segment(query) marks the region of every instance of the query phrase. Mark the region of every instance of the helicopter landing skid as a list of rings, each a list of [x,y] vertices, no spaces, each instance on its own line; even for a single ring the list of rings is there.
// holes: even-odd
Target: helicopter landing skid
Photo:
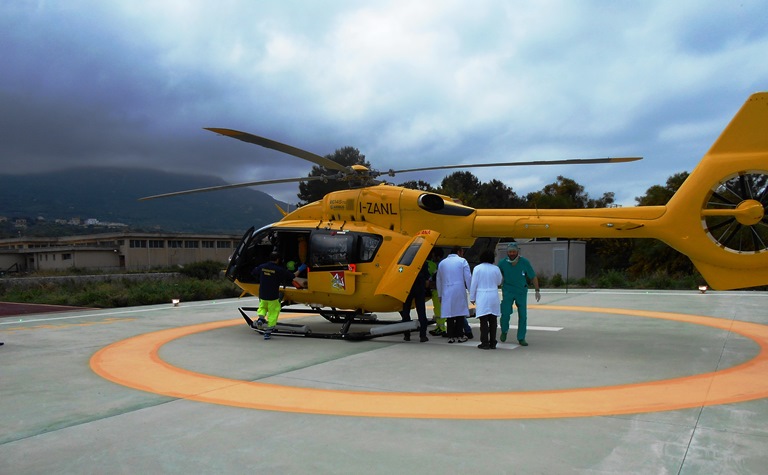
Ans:
[[[347,315],[339,332],[331,333],[325,333],[313,332],[307,325],[283,323],[277,323],[270,335],[283,336],[290,336],[327,339],[339,339],[353,341],[365,340],[419,330],[419,324],[417,320],[390,322],[374,320],[370,322],[381,326],[373,327],[366,331],[354,332],[349,331],[355,318],[351,315]],[[246,312],[252,312],[259,309],[255,307],[243,307],[238,309],[247,324],[260,334],[264,334],[267,327],[250,318]],[[303,311],[297,313],[312,313],[317,314],[318,312]],[[352,312],[346,312],[350,314],[359,315]]]
[[[335,308],[331,308],[330,310],[317,307],[293,309],[287,309],[287,305],[283,307],[283,309],[292,313],[302,313],[319,315],[332,323],[344,323],[350,320],[369,323],[378,323],[376,314],[368,312],[364,313],[348,310],[339,310]]]

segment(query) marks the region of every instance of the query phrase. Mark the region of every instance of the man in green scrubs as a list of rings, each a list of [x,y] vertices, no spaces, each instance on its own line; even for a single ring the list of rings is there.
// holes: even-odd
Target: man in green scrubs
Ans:
[[[501,315],[500,323],[501,327],[500,341],[506,342],[514,302],[518,310],[518,320],[517,341],[522,346],[529,346],[525,339],[527,328],[527,295],[529,286],[533,285],[535,289],[535,296],[537,303],[540,299],[540,292],[538,279],[529,260],[519,255],[519,245],[515,242],[510,242],[507,248],[507,258],[502,259],[498,264],[503,277],[502,290]]]

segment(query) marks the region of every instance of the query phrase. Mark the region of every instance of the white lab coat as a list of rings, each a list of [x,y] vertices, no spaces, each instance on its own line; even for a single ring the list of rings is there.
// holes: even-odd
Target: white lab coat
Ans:
[[[438,264],[436,280],[437,289],[441,304],[441,315],[446,318],[469,315],[469,310],[467,298],[467,291],[470,287],[471,283],[471,274],[468,262],[463,258],[455,254],[450,254]]]
[[[497,265],[486,263],[481,263],[475,267],[472,273],[469,301],[475,302],[477,317],[493,314],[497,316],[501,316],[500,307],[499,287],[503,281],[503,277]]]

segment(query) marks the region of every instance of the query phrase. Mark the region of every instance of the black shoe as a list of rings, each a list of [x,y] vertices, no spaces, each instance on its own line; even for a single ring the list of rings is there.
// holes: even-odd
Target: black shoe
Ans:
[[[425,342],[429,341],[428,337],[424,336],[423,336],[421,337],[420,338],[420,342]]]
[[[457,342],[462,343],[468,341],[468,338],[465,336],[463,336],[456,339]]]
[[[472,340],[473,338],[473,333],[471,332],[467,333],[466,332],[465,336],[468,340]]]
[[[410,333],[405,333],[403,337],[403,340],[406,341],[411,341],[411,338]]]
[[[454,338],[450,338],[448,342],[450,344],[455,343],[456,341],[456,339]]]
[[[485,350],[488,350],[492,348],[489,345],[480,343],[477,347],[477,348]]]
[[[497,348],[497,344],[496,343],[492,343],[490,344],[489,345],[489,349],[495,349]]]
[[[438,336],[444,334],[445,332],[438,328],[436,328],[434,329],[429,331],[429,334],[434,336]]]

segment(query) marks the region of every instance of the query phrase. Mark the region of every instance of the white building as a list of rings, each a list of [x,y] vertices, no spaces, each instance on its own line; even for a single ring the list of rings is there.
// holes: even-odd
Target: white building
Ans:
[[[149,233],[122,232],[63,237],[27,237],[0,239],[0,272],[11,270],[25,271],[48,270],[61,270],[71,268],[93,269],[107,271],[130,270],[140,271],[156,268],[182,266],[191,263],[209,260],[226,263],[241,237],[237,235],[182,234],[174,233],[163,234]]]

